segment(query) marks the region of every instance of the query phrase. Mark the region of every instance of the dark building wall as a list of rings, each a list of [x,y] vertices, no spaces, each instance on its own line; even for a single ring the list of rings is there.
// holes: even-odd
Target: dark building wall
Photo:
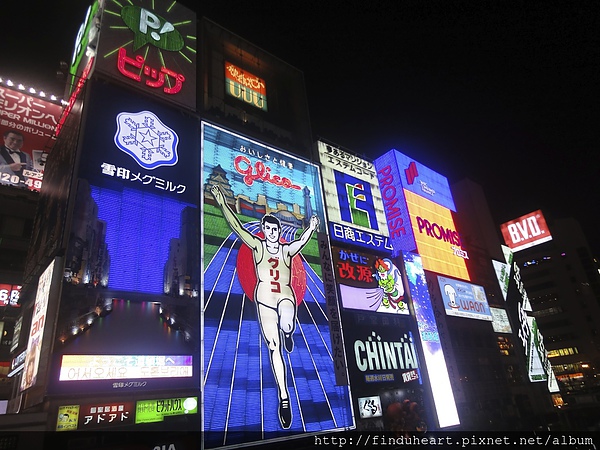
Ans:
[[[0,185],[0,284],[5,285],[19,286],[23,284],[23,273],[32,232],[35,213],[39,196],[39,193]],[[8,377],[12,356],[10,350],[13,338],[13,332],[16,320],[22,312],[22,308],[10,306],[0,306],[0,320],[2,324],[0,332],[0,399],[9,399],[11,392],[13,379]]]
[[[198,108],[203,117],[229,127],[248,136],[306,157],[311,156],[312,139],[307,100],[303,73],[299,70],[207,19],[200,19],[200,66],[198,72]],[[238,97],[230,94],[224,78],[226,63],[230,63],[242,71],[250,78],[259,79],[264,83],[266,91],[266,109],[262,109],[251,101],[245,101],[243,94]]]
[[[544,383],[533,383],[529,381],[523,348],[517,334],[518,328],[512,320],[512,333],[495,333],[490,322],[454,317],[444,317],[451,337],[453,351],[460,375],[460,383],[465,394],[465,402],[458,406],[469,429],[493,429],[498,427],[508,429],[530,429],[541,424],[545,415],[553,412],[549,394]],[[494,223],[485,195],[480,185],[466,178],[451,186],[458,213],[454,216],[464,247],[469,255],[468,268],[472,283],[483,286],[490,306],[505,309],[510,316],[508,303],[503,296],[491,260],[504,262],[498,228]]]

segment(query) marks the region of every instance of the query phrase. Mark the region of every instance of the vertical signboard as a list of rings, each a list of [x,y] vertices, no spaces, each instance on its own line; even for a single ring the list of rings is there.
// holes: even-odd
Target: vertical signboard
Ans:
[[[45,166],[47,157],[54,143],[54,132],[62,111],[61,106],[30,95],[22,91],[15,90],[0,86],[0,131],[3,140],[0,146],[0,184],[33,191],[39,191],[42,185]]]
[[[35,385],[37,380],[41,354],[43,337],[46,324],[48,304],[53,278],[55,267],[55,260],[53,260],[40,277],[38,283],[27,346],[24,373],[21,380],[20,390],[22,391]]]
[[[317,144],[322,171],[325,197],[327,208],[331,238],[335,241],[358,246],[379,252],[392,250],[380,191],[374,164],[364,159],[320,141]]]
[[[203,259],[204,263],[203,294],[204,368],[202,388],[205,447],[214,447],[282,436],[300,435],[309,430],[314,432],[345,428],[353,425],[348,385],[336,385],[336,363],[338,343],[332,342],[331,327],[340,325],[329,311],[322,271],[318,235],[325,226],[319,166],[207,123],[202,124],[203,185]]]
[[[357,413],[357,430],[391,430],[408,433],[427,430],[429,420],[423,392],[423,381],[416,340],[411,320],[406,317],[394,316],[354,311],[345,311],[345,340],[347,348],[349,373],[351,381],[355,409]]]
[[[196,389],[199,382],[199,258],[197,169],[199,165],[198,121],[176,110],[108,84],[90,84],[89,113],[86,121],[71,224],[66,249],[64,279],[56,335],[53,372],[49,390],[53,393],[123,393],[164,389]]]
[[[549,393],[559,392],[559,388],[543,341],[543,337],[538,328],[534,317],[528,314],[532,309],[520,273],[520,269],[513,257],[512,251],[504,245],[503,250],[510,268],[510,287],[508,291],[507,305],[518,330],[518,334],[526,360],[530,382],[546,382]]]
[[[88,8],[84,19],[75,38],[71,60],[69,66],[69,77],[66,84],[65,98],[70,98],[76,89],[80,79],[89,77],[93,71],[93,64],[95,60],[97,47],[99,38],[100,27],[105,0],[95,0]]]
[[[176,103],[191,109],[195,109],[196,101],[196,17],[194,13],[177,2],[138,0],[133,0],[125,4],[111,2],[106,5],[104,10],[97,53],[96,70],[110,77],[162,100]]]
[[[408,208],[402,186],[402,181],[400,169],[394,157],[394,152],[390,151],[376,160],[375,165],[377,173],[377,177],[383,201],[389,235],[393,250],[393,257],[400,255],[403,251],[411,251],[416,250],[416,243],[415,238],[411,224]]]
[[[423,352],[432,392],[439,427],[444,428],[460,424],[454,396],[434,313],[423,266],[420,256],[406,251],[403,256],[410,294],[415,313]]]

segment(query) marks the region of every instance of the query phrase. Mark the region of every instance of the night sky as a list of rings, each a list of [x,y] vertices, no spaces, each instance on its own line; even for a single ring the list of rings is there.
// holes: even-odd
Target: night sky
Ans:
[[[405,1],[300,1],[186,1],[180,2],[304,72],[314,138],[319,137],[373,160],[393,147],[449,178],[450,183],[467,177],[483,186],[497,224],[541,208],[550,218],[575,217],[581,224],[595,255],[600,257],[600,187],[600,16],[600,4],[596,1]],[[61,60],[69,61],[75,36],[89,2],[61,0],[40,4],[31,0],[3,4],[3,36],[0,42],[0,76],[10,76],[61,94],[61,84],[54,79]]]

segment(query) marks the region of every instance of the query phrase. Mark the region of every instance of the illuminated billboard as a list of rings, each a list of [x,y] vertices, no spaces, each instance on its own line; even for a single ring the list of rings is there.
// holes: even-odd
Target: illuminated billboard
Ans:
[[[389,430],[392,425],[394,430],[412,432],[426,429],[433,424],[424,403],[424,380],[414,323],[409,317],[400,315],[374,314],[369,311],[344,309],[344,339],[348,362],[348,369],[358,430]]]
[[[376,166],[379,170],[386,165],[391,165],[395,166],[399,185],[416,195],[423,197],[456,213],[456,209],[447,178],[409,157],[394,149],[392,149],[375,161]]]
[[[164,417],[192,414],[198,414],[198,401],[197,397],[163,398],[157,399],[136,401],[135,423],[154,423],[164,421]]]
[[[338,286],[343,307],[349,309],[407,315],[409,314],[408,301],[405,294],[401,270],[390,258],[373,255],[333,246],[332,250],[336,281]]]
[[[0,146],[0,184],[33,191],[40,191],[43,181],[43,175],[47,157],[54,143],[54,133],[62,111],[61,106],[27,94],[23,91],[10,89],[0,85],[0,131],[3,140]]]
[[[535,246],[552,240],[550,231],[541,210],[537,210],[511,221],[503,223],[500,227],[506,245],[514,252]]]
[[[191,109],[195,109],[196,103],[196,17],[195,13],[176,2],[133,0],[124,5],[114,2],[107,2],[102,15],[100,37],[97,52],[96,70],[112,78],[166,101],[174,102]]]
[[[56,394],[149,391],[166,388],[196,388],[199,384],[199,262],[198,211],[199,121],[176,110],[105,83],[95,84],[93,79],[89,86],[87,126],[83,133],[82,150],[69,237],[66,247],[63,288],[57,325],[53,369],[49,391]]]
[[[37,381],[38,371],[40,364],[42,345],[46,323],[46,316],[55,267],[54,259],[39,278],[31,322],[27,345],[24,373],[21,380],[20,389],[22,391],[35,385]]]
[[[244,443],[244,432],[264,438],[302,434],[308,430],[323,431],[353,426],[348,386],[337,386],[329,310],[336,305],[327,303],[323,281],[322,263],[317,235],[325,228],[319,167],[289,154],[204,122],[202,128],[203,182],[203,294],[204,352],[202,389],[204,398],[203,421],[207,447]],[[222,414],[228,408],[238,408],[243,414]],[[328,404],[329,408],[314,408],[315,404]],[[235,435],[226,431],[232,429],[243,433]],[[319,379],[318,386],[310,381]]]
[[[76,430],[78,426],[79,415],[80,405],[63,405],[59,406],[57,416],[57,421],[55,431],[65,431]]]
[[[348,366],[352,382],[353,390],[360,392],[376,391],[384,386],[406,386],[422,384],[421,371],[416,346],[416,340],[406,321],[395,321],[393,326],[373,326],[367,319],[363,322],[356,320],[346,332],[344,337],[348,347]]]
[[[404,192],[418,251],[421,256],[425,270],[465,280],[470,280],[465,260],[468,259],[468,254],[462,247],[461,239],[453,220],[452,213],[446,208],[405,190]]]
[[[488,321],[492,321],[492,316],[485,292],[484,287],[440,276],[437,277],[443,301],[446,314],[452,316],[469,318]]]
[[[494,260],[492,260],[492,264],[497,278],[499,282],[500,289],[502,293],[505,302],[507,298],[508,288],[510,281],[510,265],[506,263]]]
[[[125,380],[155,378],[167,378],[192,377],[193,373],[192,357],[177,355],[63,355],[59,377],[60,381],[112,380]]]
[[[105,0],[95,0],[88,8],[83,22],[81,24],[76,36],[70,63],[69,66],[69,77],[66,84],[65,98],[70,98],[76,89],[80,79],[85,79],[92,74],[96,54],[96,50],[98,43],[101,19]]]
[[[528,377],[531,382],[545,382],[549,392],[559,392],[559,387],[548,357],[548,353],[545,348],[543,337],[538,328],[535,318],[527,314],[532,311],[530,302],[522,280],[519,267],[514,260],[512,251],[507,247],[503,245],[503,251],[510,268],[510,286],[508,292],[507,304],[511,315],[518,324],[519,329],[518,334],[520,339],[528,370]]]
[[[383,414],[380,396],[371,396],[369,397],[362,397],[358,399],[358,409],[361,420],[362,419],[381,417]]]
[[[374,164],[323,142],[318,141],[318,150],[322,171],[325,197],[329,222],[330,234],[333,240],[360,246],[372,250],[393,250],[390,243],[386,218]]]
[[[0,306],[20,307],[19,301],[21,289],[22,286],[18,285],[8,284],[0,284]]]
[[[453,390],[450,381],[449,373],[441,343],[431,299],[428,288],[421,256],[414,253],[404,252],[403,257],[410,296],[415,313],[424,359],[425,366],[428,374],[435,407],[437,420],[440,428],[444,428],[460,424]]]
[[[490,307],[490,311],[492,316],[492,327],[494,332],[499,333],[512,333],[512,329],[508,315],[506,309],[500,308]]]
[[[231,96],[262,110],[267,111],[267,107],[266,84],[264,80],[240,68],[229,62],[225,62],[225,77],[226,93]]]
[[[411,224],[407,205],[402,186],[400,171],[391,151],[384,155],[375,161],[378,181],[383,202],[389,236],[393,251],[393,257],[397,256],[404,251],[411,251],[416,250],[417,245]]]

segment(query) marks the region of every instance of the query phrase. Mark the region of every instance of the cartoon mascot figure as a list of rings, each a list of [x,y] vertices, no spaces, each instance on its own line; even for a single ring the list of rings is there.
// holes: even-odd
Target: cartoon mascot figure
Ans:
[[[404,301],[404,289],[400,270],[394,265],[390,259],[386,258],[376,260],[374,267],[375,267],[375,272],[374,276],[377,280],[379,287],[384,291],[384,297],[382,301],[383,305],[387,308],[391,308],[403,310],[407,307]]]

